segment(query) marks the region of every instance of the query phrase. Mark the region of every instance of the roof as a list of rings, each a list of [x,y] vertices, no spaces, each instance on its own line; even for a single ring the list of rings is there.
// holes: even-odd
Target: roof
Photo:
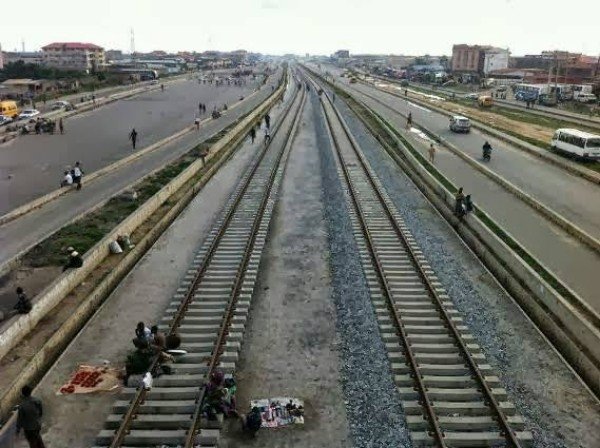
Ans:
[[[44,50],[52,48],[71,49],[77,49],[98,50],[103,50],[103,48],[97,45],[89,43],[73,42],[55,42],[42,47],[43,51]]]
[[[600,138],[600,136],[595,134],[593,134],[576,129],[568,128],[561,128],[556,130],[556,132],[565,132],[580,138]]]
[[[19,85],[23,85],[38,84],[43,82],[43,80],[23,79],[8,79],[1,83],[5,86],[9,86],[13,85],[15,86]]]

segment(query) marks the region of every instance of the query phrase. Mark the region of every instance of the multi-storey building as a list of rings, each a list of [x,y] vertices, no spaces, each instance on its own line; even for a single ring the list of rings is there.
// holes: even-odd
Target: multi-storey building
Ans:
[[[74,42],[57,42],[42,47],[44,58],[44,63],[48,66],[63,70],[83,71],[88,72],[102,69],[106,63],[105,58],[105,53],[103,48],[94,44]]]

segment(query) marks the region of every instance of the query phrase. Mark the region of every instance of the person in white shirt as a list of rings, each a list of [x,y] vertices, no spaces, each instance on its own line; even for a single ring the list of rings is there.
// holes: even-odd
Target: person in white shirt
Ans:
[[[79,161],[77,161],[72,171],[72,182],[76,184],[77,186],[77,190],[80,190],[82,185],[81,182],[83,172]]]
[[[73,179],[71,174],[69,171],[65,171],[64,173],[64,177],[61,183],[61,187],[69,186],[73,184]]]

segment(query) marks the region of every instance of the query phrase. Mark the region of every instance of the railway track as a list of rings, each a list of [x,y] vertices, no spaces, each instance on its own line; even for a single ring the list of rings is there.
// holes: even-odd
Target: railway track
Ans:
[[[205,385],[213,372],[218,369],[228,376],[234,373],[243,337],[246,321],[271,218],[288,157],[303,109],[306,93],[299,90],[272,128],[271,139],[244,174],[185,275],[159,327],[168,334],[179,334],[186,354],[178,358],[172,366],[174,374],[155,377],[152,389],[128,388],[123,390],[96,441],[97,447],[176,447],[217,446],[221,421],[207,421],[203,416]],[[156,358],[150,371],[157,372],[158,363]]]
[[[337,162],[339,176],[346,191],[352,226],[382,337],[385,343],[398,392],[402,401],[412,441],[415,446],[459,447],[466,446],[504,446],[515,447],[528,446],[532,439],[532,434],[524,429],[524,421],[516,412],[514,405],[507,401],[507,394],[473,337],[406,226],[327,93],[322,93],[321,100]],[[321,87],[309,76],[317,91]]]

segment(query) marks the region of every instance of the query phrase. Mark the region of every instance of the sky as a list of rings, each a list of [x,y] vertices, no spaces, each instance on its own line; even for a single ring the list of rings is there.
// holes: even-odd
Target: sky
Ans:
[[[91,42],[109,49],[130,50],[131,29],[135,30],[135,51],[145,52],[154,50],[177,51],[233,50],[242,49],[269,54],[330,54],[339,49],[349,49],[351,53],[368,53],[422,55],[451,54],[453,43],[486,44],[508,48],[513,55],[533,54],[546,50],[565,50],[593,55],[600,55],[600,33],[595,22],[600,15],[600,0],[571,0],[555,8],[549,0],[349,0],[53,0],[49,3],[41,0],[30,0],[26,20],[22,16],[22,5],[14,1],[5,1],[0,8],[0,15],[7,14],[0,27],[0,43],[4,51],[20,50],[23,41],[28,52],[55,41]]]

